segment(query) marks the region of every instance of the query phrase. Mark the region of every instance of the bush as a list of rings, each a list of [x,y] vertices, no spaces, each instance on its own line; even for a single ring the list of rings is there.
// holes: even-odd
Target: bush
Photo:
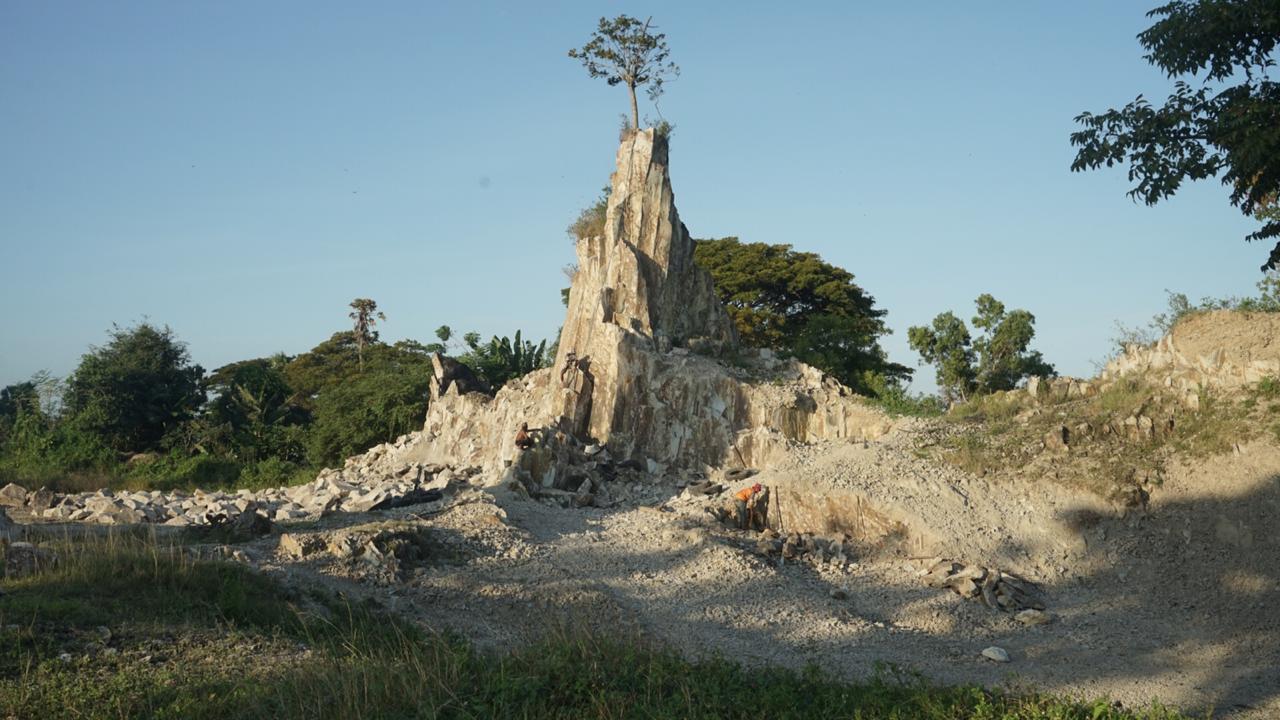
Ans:
[[[315,470],[278,458],[269,458],[242,467],[237,486],[253,489],[283,487],[310,482],[315,476]]]
[[[308,439],[308,457],[315,464],[325,465],[338,463],[347,457],[361,453],[377,444],[394,440],[397,436],[420,429],[425,419],[430,376],[416,368],[368,367],[366,372],[347,384],[330,388],[317,399],[313,423]]]
[[[178,341],[171,330],[143,323],[131,329],[112,328],[108,345],[93,348],[82,360],[68,382],[66,400],[68,415],[111,448],[124,453],[158,449],[169,435],[194,416],[204,399],[200,386],[204,369],[192,363],[185,344]]]
[[[129,486],[162,491],[201,489],[226,489],[235,487],[240,476],[241,466],[239,462],[228,458],[205,454],[188,456],[176,451],[157,460],[131,466],[125,471],[124,481]]]

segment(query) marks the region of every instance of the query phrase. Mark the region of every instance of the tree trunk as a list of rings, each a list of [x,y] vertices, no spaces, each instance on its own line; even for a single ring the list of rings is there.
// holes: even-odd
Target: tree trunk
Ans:
[[[639,130],[638,117],[638,110],[635,85],[633,84],[628,84],[630,96],[633,120],[633,129]]]

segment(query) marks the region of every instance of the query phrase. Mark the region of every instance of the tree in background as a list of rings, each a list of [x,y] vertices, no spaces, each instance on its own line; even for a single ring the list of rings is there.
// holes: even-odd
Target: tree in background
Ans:
[[[695,262],[711,274],[717,293],[746,345],[772,349],[792,355],[823,370],[861,393],[871,394],[876,384],[867,375],[877,375],[893,384],[910,378],[911,369],[888,361],[878,339],[890,332],[883,322],[886,311],[875,307],[874,300],[855,283],[852,273],[823,261],[817,254],[794,251],[790,245],[745,244],[733,237],[695,241]]]
[[[517,330],[513,338],[493,336],[488,343],[480,344],[478,333],[467,333],[465,341],[469,350],[457,359],[477,373],[493,388],[500,388],[509,380],[524,376],[530,372],[547,366],[553,359],[546,351],[547,341],[543,340],[537,345],[521,338],[521,331]]]
[[[1262,228],[1248,236],[1249,241],[1280,237],[1280,217],[1266,212],[1280,194],[1280,84],[1269,78],[1273,52],[1280,37],[1280,4],[1272,0],[1175,0],[1152,10],[1147,16],[1161,18],[1138,36],[1147,60],[1171,76],[1200,77],[1198,85],[1179,79],[1163,105],[1155,108],[1141,95],[1120,110],[1112,109],[1100,114],[1085,112],[1075,118],[1085,128],[1071,134],[1071,143],[1079,149],[1071,168],[1076,171],[1128,163],[1130,180],[1137,183],[1128,194],[1151,205],[1176,193],[1184,180],[1197,180],[1222,175],[1222,182],[1231,188],[1231,203],[1240,210],[1265,222]],[[1273,248],[1263,270],[1280,268],[1280,241]]]
[[[6,428],[11,427],[20,412],[39,412],[39,397],[37,385],[34,381],[26,381],[7,386],[0,390],[0,438],[2,438]]]
[[[76,426],[100,439],[104,444],[119,452],[139,452],[160,449],[168,436],[194,417],[204,401],[201,385],[204,369],[191,362],[186,345],[178,340],[168,327],[160,328],[144,322],[132,328],[123,329],[113,325],[107,345],[93,348],[83,358],[68,382],[65,410]]]
[[[1055,374],[1053,366],[1045,362],[1040,352],[1027,349],[1035,333],[1034,326],[1035,318],[1029,311],[1018,309],[1007,312],[1004,305],[989,294],[982,294],[976,300],[977,314],[972,320],[975,327],[985,332],[974,341],[973,347],[977,354],[976,383],[981,392],[988,392],[1014,389],[1024,377],[1047,377]]]
[[[1050,376],[1055,374],[1053,367],[1044,361],[1041,353],[1027,349],[1034,335],[1034,315],[1024,310],[1006,311],[1005,306],[989,294],[982,294],[976,299],[978,313],[972,320],[974,326],[984,332],[975,341],[963,320],[948,311],[937,315],[929,326],[913,326],[908,329],[909,346],[921,355],[922,361],[935,366],[937,383],[944,400],[948,404],[966,401],[974,395],[1013,389],[1024,378],[1034,376]]]
[[[429,355],[422,345],[410,341],[405,344],[371,346],[367,370],[349,379],[321,387],[314,398],[313,420],[307,439],[308,458],[313,464],[324,465],[339,463],[345,458],[364,451],[376,444],[393,440],[400,435],[421,429],[425,416],[432,373]]]
[[[350,307],[354,309],[348,316],[354,321],[353,334],[356,344],[358,367],[361,373],[364,367],[364,348],[367,344],[378,341],[378,334],[374,327],[378,321],[385,321],[386,317],[384,313],[377,311],[377,304],[374,300],[366,298],[357,298],[351,302]]]
[[[663,33],[652,34],[651,17],[644,22],[624,14],[611,20],[601,17],[596,31],[582,48],[568,50],[568,57],[580,60],[592,78],[604,78],[610,86],[624,84],[629,92],[632,114],[632,128],[639,128],[639,122],[636,87],[647,86],[649,99],[655,103],[662,93],[665,80],[670,76],[679,76],[679,67],[668,61],[669,51]]]
[[[303,462],[305,458],[299,431],[310,420],[309,413],[293,402],[294,393],[283,373],[289,359],[281,354],[272,357],[241,361],[217,368],[206,381],[206,388],[212,395],[205,409],[204,418],[209,427],[225,439],[224,454],[248,462],[256,462],[272,457],[292,462]],[[210,452],[211,448],[201,448],[205,452]]]
[[[961,402],[967,399],[975,385],[974,356],[971,336],[965,322],[949,311],[935,317],[930,327],[914,326],[908,329],[909,346],[921,356],[923,362],[936,366],[936,381],[945,404]]]

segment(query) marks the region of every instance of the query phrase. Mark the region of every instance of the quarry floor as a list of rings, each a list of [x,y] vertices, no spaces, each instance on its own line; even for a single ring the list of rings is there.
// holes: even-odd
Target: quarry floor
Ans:
[[[253,563],[268,571],[300,582],[322,582],[353,597],[369,597],[431,628],[458,632],[484,649],[501,650],[559,628],[589,624],[606,632],[639,633],[696,656],[718,654],[751,665],[819,666],[842,677],[862,677],[888,665],[943,683],[1025,686],[1078,696],[1107,696],[1133,707],[1154,701],[1192,711],[1213,710],[1215,717],[1280,718],[1280,455],[1273,445],[1258,444],[1172,472],[1145,510],[1120,513],[1093,499],[1047,483],[1001,484],[942,467],[906,450],[915,440],[906,434],[877,443],[846,443],[806,449],[783,466],[754,478],[775,487],[793,485],[820,498],[855,495],[903,525],[915,542],[865,542],[846,566],[757,555],[755,535],[720,526],[702,509],[713,500],[689,497],[662,480],[629,489],[615,507],[568,509],[529,499],[504,488],[462,489],[444,512],[425,517],[411,508],[364,515],[332,516],[292,533],[332,535],[352,526],[389,519],[425,527],[454,553],[409,569],[399,581],[375,581],[330,558],[286,559],[268,538],[246,548]],[[917,557],[938,556],[1013,570],[1041,584],[1053,622],[1028,628],[1006,614],[921,582]],[[980,653],[993,644],[1009,651],[1010,663],[991,662]]]

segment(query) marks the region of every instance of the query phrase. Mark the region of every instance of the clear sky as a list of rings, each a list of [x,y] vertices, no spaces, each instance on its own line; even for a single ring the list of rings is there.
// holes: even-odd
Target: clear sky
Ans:
[[[849,269],[889,314],[891,358],[915,366],[905,329],[950,308],[969,318],[974,297],[985,291],[1038,317],[1035,346],[1065,374],[1088,375],[1107,352],[1115,321],[1140,324],[1165,305],[1165,287],[1200,296],[1250,293],[1268,248],[1241,240],[1255,226],[1227,204],[1227,190],[1214,181],[1189,186],[1173,200],[1150,209],[1127,199],[1124,171],[1071,174],[1073,116],[1123,104],[1141,92],[1161,100],[1171,84],[1143,60],[1136,36],[1156,0],[1053,3],[505,2],[3,2],[0,12],[0,385],[22,380],[41,368],[64,376],[113,323],[170,324],[205,368],[276,352],[301,353],[349,324],[347,302],[371,296],[388,315],[382,337],[429,340],[435,327],[552,338],[563,318],[561,268],[574,260],[565,228],[607,181],[616,148],[618,115],[628,109],[625,90],[590,79],[566,51],[585,42],[600,15],[653,15],[683,72],[661,100],[660,114],[675,124],[670,165],[679,208],[693,235],[791,244]],[[932,371],[925,368],[912,389],[932,390]]]

